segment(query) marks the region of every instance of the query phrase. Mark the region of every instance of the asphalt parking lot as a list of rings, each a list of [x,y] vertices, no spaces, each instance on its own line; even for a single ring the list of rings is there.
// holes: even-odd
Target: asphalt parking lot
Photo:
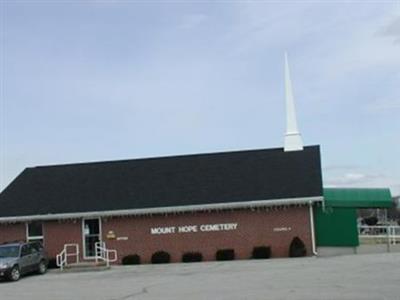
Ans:
[[[310,258],[258,260],[180,264],[127,266],[117,266],[107,271],[60,274],[56,272],[51,272],[41,276],[34,275],[25,277],[18,282],[0,282],[0,300],[73,300],[78,299],[119,300],[142,299],[308,299],[347,299],[351,300],[364,299],[400,299],[400,253],[386,254],[358,255],[324,258]]]

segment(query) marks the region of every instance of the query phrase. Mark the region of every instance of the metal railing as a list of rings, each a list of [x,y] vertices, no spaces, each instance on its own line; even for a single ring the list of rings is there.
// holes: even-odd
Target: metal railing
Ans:
[[[362,225],[358,227],[358,231],[360,239],[370,239],[376,241],[376,243],[386,243],[389,245],[393,245],[400,244],[400,226],[387,225],[383,225],[371,226]]]
[[[95,260],[97,264],[100,260],[105,261],[108,268],[110,266],[110,262],[114,262],[118,260],[117,253],[117,251],[116,250],[108,249],[106,247],[105,242],[96,242],[95,247]],[[112,258],[110,258],[110,254],[112,254]]]
[[[56,264],[61,270],[65,269],[63,268],[68,265],[68,257],[75,257],[75,263],[79,263],[79,245],[77,244],[65,244],[63,249],[56,257]],[[70,250],[70,252],[67,250],[72,248],[73,249],[72,253]]]

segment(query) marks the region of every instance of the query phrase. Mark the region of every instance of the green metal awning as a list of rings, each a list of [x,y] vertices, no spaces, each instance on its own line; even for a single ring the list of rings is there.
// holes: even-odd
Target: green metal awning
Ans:
[[[393,206],[393,201],[391,196],[390,189],[384,188],[325,188],[323,189],[325,204],[326,206],[337,207],[360,208],[388,208]]]

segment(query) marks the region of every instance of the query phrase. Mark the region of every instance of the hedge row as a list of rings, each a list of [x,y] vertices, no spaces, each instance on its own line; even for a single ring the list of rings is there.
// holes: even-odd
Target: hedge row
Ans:
[[[289,248],[289,257],[301,257],[306,255],[306,248],[304,243],[299,237],[295,237],[292,241]],[[268,246],[259,246],[253,248],[251,258],[256,259],[267,259],[271,257],[271,248]],[[169,263],[171,259],[170,254],[164,251],[157,251],[152,255],[151,259],[151,263],[156,264]],[[235,253],[234,249],[221,249],[216,252],[215,260],[220,261],[226,261],[235,259]],[[182,255],[182,262],[190,263],[191,262],[200,262],[204,259],[200,252],[187,252]],[[136,254],[123,257],[122,262],[123,265],[133,265],[140,264],[141,262],[140,256]]]
[[[125,265],[136,265],[141,263],[141,260],[139,255],[135,254],[133,255],[128,255],[122,258],[122,264]]]

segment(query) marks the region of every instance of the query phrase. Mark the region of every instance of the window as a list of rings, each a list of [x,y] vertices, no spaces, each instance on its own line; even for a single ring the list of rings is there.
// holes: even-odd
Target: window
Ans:
[[[21,251],[21,257],[26,256],[30,254],[30,249],[28,245],[23,245]]]
[[[42,222],[32,222],[27,224],[27,240],[28,242],[32,241],[36,241],[43,242],[43,226]]]
[[[19,250],[20,252],[19,246],[10,246],[4,245],[6,246],[0,246],[0,258],[14,257],[18,257],[19,255]]]

